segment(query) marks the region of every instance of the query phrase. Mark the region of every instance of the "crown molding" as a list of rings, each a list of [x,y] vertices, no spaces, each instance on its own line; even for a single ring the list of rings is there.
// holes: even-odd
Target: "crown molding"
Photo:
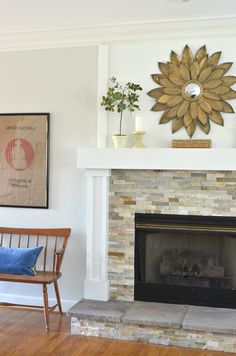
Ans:
[[[0,51],[32,50],[35,49],[60,48],[97,45],[102,44],[108,44],[133,40],[153,39],[164,38],[171,38],[195,36],[199,36],[236,35],[236,16],[231,17],[187,19],[183,19],[171,21],[164,21],[144,23],[129,23],[117,25],[110,25],[95,27],[64,29],[47,30],[41,31],[0,33]]]

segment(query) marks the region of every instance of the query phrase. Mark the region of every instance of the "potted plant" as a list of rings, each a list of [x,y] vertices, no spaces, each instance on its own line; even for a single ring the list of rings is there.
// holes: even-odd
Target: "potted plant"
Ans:
[[[132,112],[136,110],[140,110],[138,103],[139,97],[138,92],[142,90],[141,85],[128,82],[124,85],[120,84],[114,76],[109,80],[112,84],[107,90],[107,94],[102,97],[101,105],[104,106],[106,111],[115,112],[119,112],[119,133],[112,136],[114,145],[116,147],[125,147],[127,140],[128,136],[122,133],[122,128],[123,112],[126,111]]]

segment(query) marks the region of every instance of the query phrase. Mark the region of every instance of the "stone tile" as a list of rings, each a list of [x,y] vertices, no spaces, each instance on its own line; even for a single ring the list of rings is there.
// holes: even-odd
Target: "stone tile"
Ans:
[[[125,314],[122,319],[123,323],[128,324],[132,324],[150,326],[156,326],[176,328],[181,328],[182,321],[187,310],[187,307],[182,305],[177,305],[160,303],[156,303],[135,301]]]
[[[189,306],[187,312],[183,321],[182,328],[187,330],[202,331],[209,331],[214,333],[229,334],[236,334],[236,310],[234,309],[217,308],[207,307]]]
[[[75,317],[82,319],[101,321],[114,322],[121,322],[121,318],[132,304],[132,302],[124,301],[108,301],[108,302],[88,300],[82,300],[71,308],[69,310],[67,313],[68,316]]]

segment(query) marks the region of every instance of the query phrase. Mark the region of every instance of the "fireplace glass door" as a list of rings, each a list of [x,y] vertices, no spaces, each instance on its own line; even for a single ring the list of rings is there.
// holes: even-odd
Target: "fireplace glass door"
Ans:
[[[206,229],[190,226],[187,228],[182,224],[171,226],[163,224],[155,226],[152,222],[149,226],[145,221],[144,227],[140,228],[136,227],[135,252],[135,300],[157,301],[173,303],[204,305],[227,307],[236,307],[236,235],[226,228],[219,228],[211,229],[205,225]]]
[[[235,288],[236,284],[236,239],[232,237],[221,237],[216,234],[209,236],[205,236],[189,233],[178,233],[159,232],[157,233],[146,233],[146,251],[144,263],[145,265],[145,281],[153,283],[160,283],[168,285],[185,286],[191,286],[211,288]]]

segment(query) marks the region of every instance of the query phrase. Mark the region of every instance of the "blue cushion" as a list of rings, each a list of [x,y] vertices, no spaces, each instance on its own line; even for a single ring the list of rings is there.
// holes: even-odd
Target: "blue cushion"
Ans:
[[[35,271],[34,268],[38,257],[43,248],[42,245],[41,247],[31,248],[12,248],[0,247],[0,272],[3,273],[19,274],[30,275],[35,275]]]

